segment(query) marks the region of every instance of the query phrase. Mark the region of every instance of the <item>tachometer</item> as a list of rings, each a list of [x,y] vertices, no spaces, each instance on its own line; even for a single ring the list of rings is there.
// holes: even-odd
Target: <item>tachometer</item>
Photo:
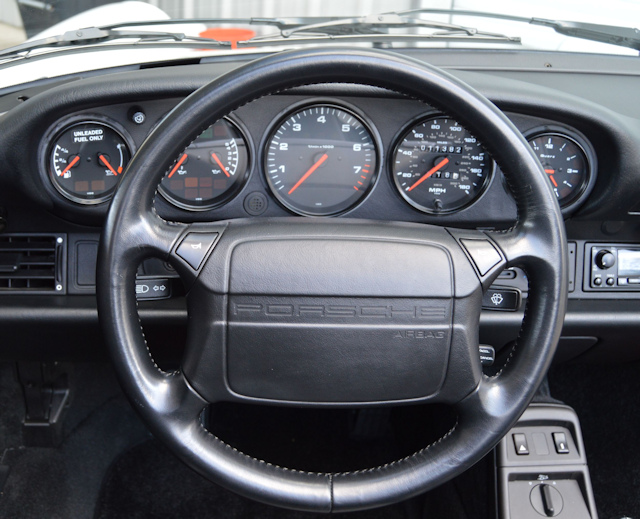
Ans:
[[[452,119],[442,116],[435,116],[423,120],[413,125],[400,137],[392,157],[391,169],[394,182],[400,194],[413,206],[423,212],[435,214],[445,214],[454,212],[467,206],[477,199],[487,186],[494,167],[492,160],[474,136]]]
[[[264,165],[268,184],[277,199],[288,208],[302,215],[321,216],[335,215],[347,211],[364,198],[374,182],[377,174],[377,147],[372,133],[359,116],[344,108],[327,104],[316,104],[299,110],[287,116],[276,126],[266,144]]]
[[[249,157],[246,140],[237,125],[226,119],[221,119],[200,135],[180,156],[162,181],[159,190],[162,195],[171,202],[180,207],[191,210],[205,210],[214,208],[227,201],[241,189],[249,173]]]
[[[63,195],[69,199],[82,204],[94,204],[102,202],[111,197],[118,183],[120,176],[124,171],[131,157],[131,141],[122,130],[116,129],[112,124],[102,121],[83,121],[66,126],[56,134],[50,146],[48,164],[49,176],[55,188]]]

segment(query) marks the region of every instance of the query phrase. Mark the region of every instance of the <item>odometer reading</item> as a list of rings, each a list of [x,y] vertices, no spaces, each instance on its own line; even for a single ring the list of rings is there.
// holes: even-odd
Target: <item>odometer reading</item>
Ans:
[[[401,194],[411,205],[424,212],[435,214],[447,214],[464,208],[479,197],[487,185],[493,168],[493,162],[474,136],[452,119],[444,117],[431,117],[414,125],[401,136],[392,159],[392,173],[395,184]]]
[[[343,108],[324,104],[307,107],[287,116],[276,128],[267,142],[264,163],[268,183],[275,196],[283,205],[300,214],[315,216],[325,216],[339,214],[349,209],[362,200],[375,180],[377,168],[377,152],[372,134],[359,117]]]

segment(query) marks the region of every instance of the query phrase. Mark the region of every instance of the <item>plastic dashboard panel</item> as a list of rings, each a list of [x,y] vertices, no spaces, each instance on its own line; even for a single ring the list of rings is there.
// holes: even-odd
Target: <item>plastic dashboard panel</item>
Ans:
[[[581,133],[593,145],[599,166],[594,191],[566,222],[568,238],[577,245],[574,257],[575,280],[564,330],[572,346],[581,343],[569,356],[586,353],[595,359],[639,358],[634,339],[640,329],[639,293],[591,292],[583,290],[585,243],[640,243],[635,205],[638,199],[637,165],[640,160],[640,114],[633,114],[634,102],[624,116],[616,99],[612,99],[601,78],[608,76],[612,91],[625,92],[632,102],[640,73],[619,59],[598,61],[605,71],[585,70],[579,58],[553,55],[559,69],[536,68],[549,56],[527,54],[522,68],[512,53],[484,56],[484,64],[471,66],[462,52],[446,53],[412,54],[438,64],[449,58],[454,74],[467,81],[502,108],[522,132],[547,125],[560,126]],[[98,236],[108,203],[90,207],[80,206],[61,197],[42,176],[45,131],[67,116],[99,114],[120,122],[138,147],[155,124],[184,97],[204,83],[240,63],[231,61],[128,71],[114,71],[95,77],[74,77],[0,93],[0,122],[7,122],[0,137],[0,215],[7,220],[6,232],[65,232],[70,240]],[[471,206],[455,214],[436,217],[419,212],[408,205],[395,190],[389,174],[389,155],[398,136],[413,119],[433,112],[432,107],[381,90],[353,85],[316,85],[261,99],[236,111],[233,115],[246,127],[251,153],[251,175],[241,192],[221,208],[197,213],[176,208],[159,196],[156,201],[157,210],[164,218],[187,221],[249,217],[244,204],[248,194],[263,193],[268,203],[264,216],[292,215],[271,196],[261,170],[262,148],[272,122],[296,103],[329,102],[345,106],[364,116],[380,135],[382,165],[377,182],[364,201],[346,213],[344,217],[433,223],[455,227],[508,228],[516,218],[515,205],[497,169],[486,192]],[[13,338],[3,345],[0,356],[11,358],[45,354],[54,357],[103,355],[101,351],[88,352],[82,337],[87,332],[97,335],[97,317],[91,286],[79,291],[70,286],[70,295],[41,298],[36,303],[27,296],[0,296],[0,332]],[[523,313],[519,312],[482,312],[481,342],[502,348],[515,338]],[[159,338],[185,319],[183,300],[179,297],[140,305],[143,321],[154,324]],[[42,346],[35,337],[45,327],[61,339]],[[501,286],[524,288],[527,281],[520,278],[499,280]],[[141,126],[129,119],[132,108],[141,109],[147,117]],[[73,250],[69,250],[69,279],[74,275]],[[588,92],[579,77],[598,86]],[[70,331],[70,341],[61,340]]]

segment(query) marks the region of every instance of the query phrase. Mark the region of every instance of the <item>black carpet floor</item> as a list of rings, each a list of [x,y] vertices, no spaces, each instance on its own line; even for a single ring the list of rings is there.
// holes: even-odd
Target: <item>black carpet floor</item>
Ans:
[[[81,519],[191,517],[265,517],[302,518],[311,516],[263,506],[230,493],[208,482],[184,466],[151,437],[123,396],[109,367],[88,365],[76,367],[77,390],[66,418],[62,444],[57,448],[25,447],[20,422],[24,413],[20,391],[10,365],[0,365],[0,518],[23,519]],[[601,519],[640,517],[640,450],[636,447],[640,421],[640,363],[621,365],[567,365],[553,368],[549,378],[551,395],[574,407],[581,420],[596,501]],[[276,437],[282,441],[280,454],[297,457],[283,461],[312,470],[325,470],[324,462],[366,465],[383,461],[425,444],[424,430],[432,430],[437,417],[422,416],[418,421],[409,410],[402,410],[390,421],[396,424],[388,431],[374,423],[364,427],[365,439],[354,439],[352,434],[360,429],[350,420],[329,421],[336,437],[348,440],[341,450],[330,447],[335,456],[332,462],[324,449],[312,448],[319,455],[308,457],[309,445],[300,439],[307,434],[278,417],[273,428],[263,427],[263,409],[242,417],[232,408],[221,407],[213,413],[213,421],[219,423],[217,433],[253,454],[267,457]],[[380,517],[488,519],[493,518],[491,460],[486,460],[468,473],[419,499],[382,510],[347,516],[357,518]],[[250,444],[256,430],[263,432],[263,446]],[[297,420],[316,427],[312,417]],[[314,419],[326,422],[321,413]]]
[[[0,368],[0,387],[2,391],[0,401],[0,439],[1,451],[0,466],[7,475],[0,496],[0,519],[90,519],[93,515],[104,475],[111,464],[125,450],[150,436],[121,392],[111,369],[102,365],[82,365],[74,373],[76,391],[65,419],[62,443],[56,447],[25,447],[20,426],[24,413],[20,389],[11,365],[2,364]]]
[[[301,410],[256,406],[226,405],[216,405],[211,414],[212,431],[239,449],[272,462],[305,470],[324,471],[350,470],[387,462],[412,452],[431,439],[429,435],[441,434],[443,425],[437,419],[438,427],[428,424],[435,416],[422,408],[358,413],[342,410]],[[122,455],[107,474],[94,519],[114,519],[122,517],[138,519],[179,517],[184,519],[208,517],[249,519],[254,518],[313,519],[327,515],[289,511],[264,505],[239,496],[209,482],[186,467],[155,440],[142,443]],[[333,516],[353,519],[406,518],[488,519],[491,515],[489,502],[491,477],[489,473],[490,460],[486,460],[474,471],[426,495],[395,505],[375,510]],[[475,497],[468,492],[461,489],[476,488]]]
[[[640,451],[638,447],[640,427],[640,363],[631,364],[593,365],[573,364],[552,368],[549,378],[551,394],[575,408],[580,419],[596,502],[600,519],[619,519],[623,517],[640,518]]]

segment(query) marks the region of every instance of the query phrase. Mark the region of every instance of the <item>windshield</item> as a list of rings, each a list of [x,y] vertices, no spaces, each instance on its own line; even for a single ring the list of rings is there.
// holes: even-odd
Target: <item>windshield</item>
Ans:
[[[604,5],[600,0],[519,0],[515,1],[493,0],[476,1],[468,0],[325,0],[303,2],[291,0],[158,0],[115,2],[108,0],[0,0],[0,48],[12,47],[25,41],[48,37],[85,27],[110,25],[131,21],[220,19],[219,23],[173,24],[162,25],[162,30],[229,41],[234,49],[236,42],[258,37],[281,36],[276,27],[261,24],[223,23],[224,19],[257,18],[298,18],[301,25],[332,17],[361,17],[366,15],[424,9],[485,12],[488,16],[470,16],[466,14],[428,12],[404,14],[425,21],[463,26],[486,33],[508,36],[510,40],[483,41],[479,38],[461,41],[434,38],[421,40],[414,35],[433,34],[435,29],[417,26],[374,28],[378,33],[392,34],[409,33],[415,37],[411,41],[386,39],[383,44],[390,47],[425,46],[464,48],[503,48],[516,47],[535,50],[639,55],[635,49],[558,34],[548,27],[490,17],[492,13],[499,16],[509,15],[517,17],[592,23],[630,28],[633,22],[640,19],[640,3],[635,0],[611,0]]]

